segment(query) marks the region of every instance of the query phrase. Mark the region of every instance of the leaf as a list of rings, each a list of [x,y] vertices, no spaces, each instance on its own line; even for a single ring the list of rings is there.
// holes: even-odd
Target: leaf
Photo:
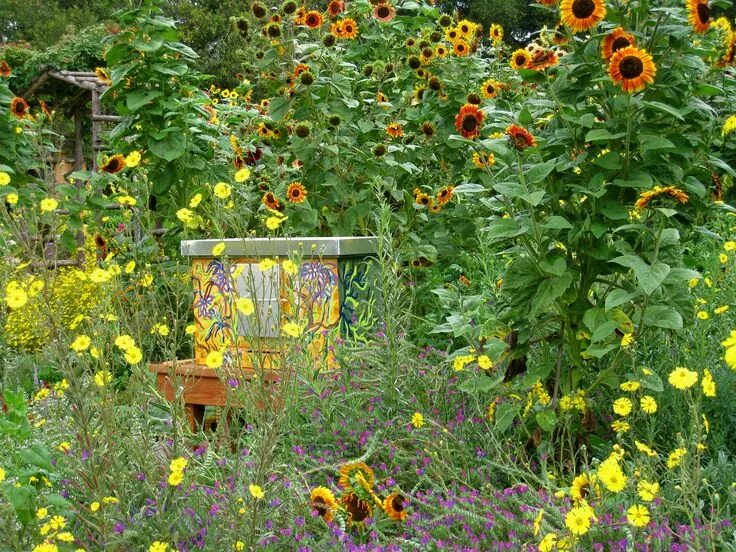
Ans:
[[[655,135],[647,135],[643,134],[639,136],[640,149],[643,153],[649,151],[671,149],[676,149],[675,145],[669,140],[661,136]]]
[[[52,471],[51,457],[49,452],[43,443],[35,443],[20,452],[20,458],[27,463],[50,472]]]
[[[27,485],[23,486],[6,486],[5,493],[19,520],[24,525],[30,522],[34,517],[34,513],[32,505],[32,500],[35,495],[35,489],[30,486]]]
[[[485,393],[497,387],[504,379],[505,373],[500,373],[494,378],[481,374],[470,378],[461,384],[458,388],[462,391],[468,393],[476,392]]]
[[[540,225],[540,227],[548,229],[569,229],[573,228],[572,224],[563,217],[554,215],[549,217],[546,223]]]
[[[679,330],[683,328],[683,321],[682,317],[677,310],[672,307],[664,305],[654,305],[647,308],[644,314],[643,321],[646,325],[662,328],[675,330]]]
[[[555,412],[549,409],[545,409],[537,413],[535,417],[537,423],[541,429],[545,431],[550,432],[555,428],[557,420]]]
[[[535,184],[541,182],[551,173],[555,166],[555,161],[547,161],[549,162],[533,165],[525,174],[525,179],[528,184]]]
[[[161,90],[153,90],[137,89],[126,95],[126,105],[131,112],[134,112],[150,102],[154,99],[164,94]]]
[[[482,192],[486,190],[486,188],[480,184],[474,183],[464,183],[454,188],[454,193],[475,193]]]
[[[534,192],[522,195],[520,198],[530,204],[531,206],[535,207],[540,204],[546,192],[543,190],[539,190]]]
[[[662,392],[664,389],[663,383],[660,377],[652,370],[647,369],[646,373],[642,371],[638,378],[642,385],[642,387],[649,389],[655,392]]]
[[[606,129],[593,129],[586,134],[585,138],[585,142],[608,141],[615,140],[622,137],[626,135],[626,133],[622,133],[612,134]]]
[[[684,121],[683,117],[679,111],[673,107],[664,103],[655,101],[643,101],[642,105],[652,110],[661,112],[666,113],[673,116],[679,120]]]
[[[170,162],[184,155],[186,148],[186,140],[183,133],[173,131],[166,134],[163,139],[159,140],[154,139],[153,136],[149,137],[148,144],[149,151],[158,157]]]
[[[540,268],[549,274],[557,276],[561,276],[565,272],[567,265],[565,258],[560,255],[558,255],[550,259],[546,259],[542,260],[540,264]]]
[[[626,255],[615,258],[610,261],[633,269],[636,277],[642,289],[647,295],[651,295],[661,284],[670,272],[670,266],[663,263],[658,262],[650,266],[644,260],[637,256],[631,255]]]
[[[642,293],[638,290],[632,292],[618,288],[613,290],[606,296],[605,305],[605,309],[606,311],[619,306],[639,296]]]
[[[558,277],[547,278],[541,283],[532,301],[532,311],[538,311],[550,304],[563,295],[564,292],[568,289],[572,282],[572,275],[568,272],[566,272]]]
[[[491,223],[491,224],[487,229],[487,234],[490,239],[505,238],[514,237],[524,233],[525,232],[514,219],[497,219]]]
[[[512,402],[503,402],[497,407],[496,414],[496,421],[494,427],[495,431],[502,433],[506,431],[512,423],[520,411],[520,405]]]
[[[280,121],[286,114],[291,106],[291,101],[284,97],[276,97],[271,100],[269,104],[269,111],[271,118],[275,121]]]

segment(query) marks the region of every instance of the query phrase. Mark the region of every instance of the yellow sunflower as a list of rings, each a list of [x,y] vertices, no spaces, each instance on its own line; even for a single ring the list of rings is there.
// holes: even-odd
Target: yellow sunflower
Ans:
[[[343,465],[340,469],[339,486],[344,489],[353,489],[353,480],[358,481],[363,488],[368,489],[372,488],[375,481],[375,475],[372,469],[363,462],[354,462]]]
[[[482,84],[481,89],[481,93],[485,98],[490,99],[496,97],[503,83],[501,83],[492,78],[487,80]]]
[[[406,500],[404,496],[397,492],[396,492],[389,495],[383,502],[383,508],[386,514],[392,519],[398,521],[404,521],[407,516],[406,506],[407,506]]]
[[[328,488],[320,486],[312,489],[310,496],[310,502],[312,509],[316,511],[327,523],[333,520],[333,512],[337,505],[334,495]]]
[[[511,67],[516,70],[529,67],[531,63],[531,54],[528,50],[524,49],[517,49],[511,54],[510,63]]]
[[[306,199],[308,193],[304,186],[299,182],[292,182],[289,186],[287,190],[287,198],[289,202],[296,203],[303,203]]]

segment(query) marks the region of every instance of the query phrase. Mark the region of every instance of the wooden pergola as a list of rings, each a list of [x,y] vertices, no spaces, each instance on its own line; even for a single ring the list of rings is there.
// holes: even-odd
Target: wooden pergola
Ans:
[[[92,168],[97,170],[97,154],[102,148],[102,123],[113,123],[122,120],[119,116],[102,114],[100,97],[108,87],[107,83],[100,79],[94,71],[77,71],[57,70],[49,68],[43,68],[40,74],[21,96],[27,100],[34,96],[49,79],[54,79],[74,85],[84,91],[74,100],[78,107],[73,113],[75,133],[74,152],[74,170],[81,170],[84,162],[83,112],[81,108],[87,103],[87,90],[90,94],[91,112]]]

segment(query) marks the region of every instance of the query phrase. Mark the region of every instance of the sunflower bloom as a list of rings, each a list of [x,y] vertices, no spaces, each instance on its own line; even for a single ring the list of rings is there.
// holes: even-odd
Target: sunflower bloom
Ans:
[[[709,30],[711,19],[711,9],[707,0],[687,0],[688,20],[696,33],[704,34]]]
[[[455,118],[455,129],[464,137],[470,139],[477,138],[480,134],[480,129],[482,125],[484,117],[483,113],[476,105],[470,104],[464,104]]]
[[[624,48],[635,46],[635,41],[633,35],[625,32],[623,28],[619,27],[606,36],[603,42],[602,51],[602,57],[606,60],[610,60],[614,53]]]
[[[562,0],[560,7],[561,19],[563,23],[571,29],[575,33],[587,31],[596,26],[606,16],[606,8],[603,0]]]
[[[654,82],[654,77],[656,74],[656,68],[651,55],[644,50],[633,46],[628,46],[617,51],[612,55],[609,67],[609,74],[615,85],[621,85],[623,91],[629,93],[637,92],[644,89],[646,85]]]
[[[403,521],[407,518],[406,504],[406,500],[404,496],[397,492],[396,492],[389,495],[383,502],[383,508],[386,514],[392,519],[398,521]]]

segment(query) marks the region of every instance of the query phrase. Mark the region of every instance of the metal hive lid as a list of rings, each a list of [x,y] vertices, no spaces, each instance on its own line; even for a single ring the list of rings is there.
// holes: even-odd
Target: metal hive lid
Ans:
[[[266,257],[273,256],[286,257],[292,255],[307,257],[342,257],[374,255],[377,251],[377,237],[311,237],[307,238],[285,237],[283,238],[232,238],[221,240],[212,239],[200,240],[182,240],[181,245],[181,255],[188,257],[213,257],[212,250],[215,245],[224,242],[225,248],[223,254],[232,257]]]

